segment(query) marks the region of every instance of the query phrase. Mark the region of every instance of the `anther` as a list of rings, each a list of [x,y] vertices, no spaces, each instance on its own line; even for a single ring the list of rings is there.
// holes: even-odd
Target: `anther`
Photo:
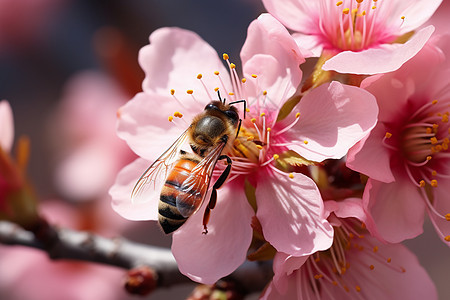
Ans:
[[[356,0],[356,2],[360,4],[361,2],[362,4],[363,0]]]
[[[215,90],[214,91],[216,92],[220,89],[217,87],[213,89]]]
[[[378,252],[378,246],[374,246],[373,251],[374,253]]]
[[[338,1],[336,4],[336,6],[339,6],[343,4],[343,1]]]
[[[374,270],[374,265],[371,265],[369,266],[370,270]]]
[[[419,186],[421,187],[425,187],[425,182],[426,181],[422,180],[419,182]]]
[[[247,141],[253,141],[254,140],[254,136],[248,136],[247,139]]]
[[[432,103],[433,105],[437,104],[438,100],[433,100]]]
[[[346,9],[343,9],[342,13],[345,14],[349,14],[350,10],[349,8],[344,8]]]
[[[171,95],[174,95],[175,91],[176,90],[172,89],[170,91]]]
[[[323,278],[323,274],[318,274],[314,275],[314,278],[317,280]]]
[[[356,284],[355,289],[358,293],[359,292],[361,291],[361,287],[357,285]]]
[[[298,111],[295,116],[297,118],[301,117],[300,116],[300,113]]]
[[[430,138],[430,140],[431,144],[435,145],[436,143],[437,145],[438,141],[436,137],[434,137]]]
[[[248,108],[246,108],[246,112],[249,113],[250,111],[250,109]]]
[[[265,115],[264,111],[263,113],[260,114],[260,117],[264,117]]]
[[[243,83],[244,83],[248,80],[246,78],[242,78],[241,81]]]
[[[269,127],[265,130],[268,132],[272,131],[271,130],[271,128]]]
[[[432,187],[437,187],[438,185],[438,184],[437,180],[433,179],[433,181],[432,179],[430,183]]]
[[[233,96],[235,94],[232,92],[227,93],[231,96]]]
[[[279,155],[278,154],[274,154],[273,156],[274,160],[275,160],[279,159]],[[450,221],[450,213],[449,215],[448,213],[449,217],[448,221]]]
[[[233,63],[230,63],[230,68],[233,69],[237,66]]]
[[[267,91],[265,89],[263,92],[264,97],[266,94],[267,96]]]
[[[190,89],[185,92],[188,94],[193,94],[193,90]]]
[[[449,235],[445,237],[444,240],[448,242],[450,242],[450,235]]]
[[[173,120],[173,116],[169,116],[168,119],[169,122],[172,122]]]
[[[428,161],[432,159],[432,156],[427,156],[426,159]]]
[[[388,132],[385,133],[385,138],[389,139],[390,138],[392,137],[392,133]]]
[[[172,115],[175,117],[182,118],[183,117],[183,113],[182,115],[181,113],[177,111],[178,112],[176,112]]]
[[[294,174],[293,173],[289,173],[288,177],[291,179],[295,178],[294,177]]]
[[[256,145],[256,147],[260,150],[262,150],[264,148],[260,145]]]
[[[257,75],[255,74],[250,75],[254,78],[257,78]]]
[[[387,261],[389,263],[391,263],[392,259],[390,258],[388,258]]]
[[[215,75],[219,75],[220,74],[219,71],[215,71],[214,73]]]
[[[309,143],[307,142],[309,141],[305,140],[303,142],[305,145]]]
[[[198,74],[197,77],[197,79],[201,79],[202,78],[202,74]]]
[[[229,59],[229,55],[227,53],[223,53],[223,58],[224,60],[228,60]]]
[[[256,118],[252,118],[251,121],[252,123],[256,123]]]
[[[450,213],[448,213],[445,215],[445,219],[448,221],[450,221]]]

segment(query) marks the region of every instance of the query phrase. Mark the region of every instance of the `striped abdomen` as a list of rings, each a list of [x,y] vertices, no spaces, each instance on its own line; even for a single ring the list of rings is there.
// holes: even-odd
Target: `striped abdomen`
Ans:
[[[167,177],[164,185],[161,191],[160,199],[158,208],[159,216],[159,222],[163,230],[166,234],[170,233],[178,229],[196,209],[200,205],[206,191],[206,188],[198,190],[194,190],[186,191],[186,186],[182,186],[183,182],[187,179],[193,168],[201,161],[196,157],[185,157],[176,161],[173,168]],[[177,196],[179,199],[179,205],[185,205],[188,211],[192,210],[192,213],[184,213],[184,217],[177,208]]]

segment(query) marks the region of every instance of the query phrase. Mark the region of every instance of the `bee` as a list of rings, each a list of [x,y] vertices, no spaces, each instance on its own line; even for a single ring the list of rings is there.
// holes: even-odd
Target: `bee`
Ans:
[[[244,119],[246,108],[246,100],[239,100],[226,104],[226,99],[222,99],[218,93],[219,100],[215,100],[206,105],[205,109],[193,119],[191,124],[171,146],[145,171],[136,184],[132,192],[132,202],[139,202],[151,201],[145,195],[151,190],[160,189],[160,197],[158,205],[158,221],[164,232],[168,234],[176,230],[183,225],[190,216],[197,212],[206,198],[214,168],[218,160],[226,160],[227,166],[213,185],[209,202],[204,212],[203,221],[204,234],[208,233],[207,226],[211,211],[215,206],[217,199],[217,189],[222,186],[230,174],[232,162],[231,158],[221,153],[225,148],[233,144],[234,139],[238,136],[242,121],[239,117],[238,111],[232,104],[244,102]],[[192,152],[188,152],[180,148],[188,141]]]

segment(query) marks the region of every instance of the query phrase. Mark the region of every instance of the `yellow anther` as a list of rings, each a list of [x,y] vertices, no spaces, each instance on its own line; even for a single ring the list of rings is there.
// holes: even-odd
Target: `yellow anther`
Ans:
[[[350,232],[348,236],[349,236],[350,239],[353,239],[354,238],[354,234]]]
[[[361,287],[357,285],[356,284],[355,289],[358,293],[359,292],[361,291]]]
[[[360,4],[361,2],[362,4],[363,0],[356,0],[356,2]]]
[[[246,108],[246,112],[250,112],[250,109],[248,108]]]
[[[385,133],[385,138],[389,139],[390,138],[392,137],[392,133],[388,132]]]
[[[247,139],[247,141],[253,141],[254,140],[254,136],[248,136]]]
[[[233,92],[229,92],[229,95],[232,96],[235,94]]]
[[[233,69],[237,66],[233,63],[230,63],[230,68]]]
[[[450,221],[450,213],[448,213],[445,215],[445,219],[448,221]]]
[[[228,60],[229,59],[229,55],[227,53],[223,53],[223,58],[224,60]]]
[[[215,75],[219,75],[220,74],[219,71],[215,71],[214,73]]]
[[[343,11],[343,14],[349,14],[350,10],[349,8],[344,8],[346,9],[343,9],[342,13]]]
[[[291,179],[295,178],[294,177],[294,174],[293,173],[289,173],[288,177]]]
[[[376,10],[376,6],[372,6],[373,11],[375,8]]]
[[[339,285],[338,284],[338,282],[336,281],[332,281],[332,284],[335,286]]]
[[[278,154],[274,154],[273,156],[274,160],[275,160],[279,159],[279,155]],[[450,215],[450,214],[449,213],[449,215]]]
[[[343,1],[338,1],[336,4],[336,6],[339,6],[343,4]]]
[[[358,11],[358,9],[356,8],[354,9],[352,9],[352,14],[356,14]]]
[[[254,78],[257,78],[257,75],[255,74],[250,75]]]
[[[174,115],[174,117],[182,118],[183,116],[184,115],[179,112],[175,112]]]
[[[433,170],[432,172],[432,176],[436,176],[437,175],[437,171]]]
[[[436,137],[434,137],[430,138],[430,140],[431,144],[435,145],[436,143],[437,145],[438,141]]]
[[[447,123],[448,123],[449,119],[449,115],[448,114],[444,114],[442,117],[442,122]]]
[[[432,126],[434,130],[437,130],[439,126],[438,124],[433,124]]]
[[[391,263],[392,259],[390,258],[388,258],[387,261],[389,263]]]
[[[301,114],[298,112],[297,112],[295,116],[297,118],[299,118]]]
[[[260,150],[262,150],[264,148],[260,145],[256,145],[256,147]]]
[[[419,186],[421,187],[425,187],[425,182],[426,181],[422,180],[419,182]]]
[[[171,95],[174,95],[175,91],[176,90],[172,89],[170,91]]]
[[[431,134],[432,132],[432,128],[428,128],[430,127],[426,128],[426,132],[427,134]]]
[[[260,114],[260,117],[264,117],[266,114],[264,112]]]
[[[198,74],[197,77],[197,79],[201,79],[202,78],[202,74]]]
[[[366,11],[364,11],[366,10],[362,11],[361,15],[364,16],[366,15]]]
[[[187,94],[193,94],[193,90],[187,90],[187,92],[186,90]]]
[[[323,274],[317,274],[313,276],[315,277],[314,278],[318,280],[319,279],[323,278]]]
[[[427,156],[426,159],[428,161],[432,159],[432,156]]]
[[[241,81],[243,83],[244,83],[248,80],[246,78],[242,78]]]
[[[271,130],[271,128],[269,127],[265,130],[268,132],[272,131]]]
[[[265,89],[263,92],[263,95],[267,95],[267,91]]]
[[[216,92],[220,89],[217,87],[213,89],[215,90],[214,91]]]
[[[432,103],[433,105],[437,104],[438,100],[433,100]]]
[[[373,251],[373,252],[377,253],[375,252],[378,252],[378,246],[374,246]]]
[[[436,179],[434,179],[430,181],[430,185],[433,187],[437,187],[438,185],[438,183]]]
[[[374,270],[374,265],[371,265],[369,266],[370,270]]]
[[[450,235],[449,235],[445,237],[444,240],[448,242],[450,242]]]
[[[307,142],[309,141],[305,140],[303,142],[305,145],[309,143]]]
[[[363,221],[361,224],[361,228],[364,229],[366,229],[366,225]]]
[[[172,122],[173,120],[173,116],[169,116],[168,119],[169,122]]]
[[[256,123],[256,118],[252,118],[251,121],[252,123]]]
[[[404,20],[405,18],[405,16],[402,16],[401,19]]]

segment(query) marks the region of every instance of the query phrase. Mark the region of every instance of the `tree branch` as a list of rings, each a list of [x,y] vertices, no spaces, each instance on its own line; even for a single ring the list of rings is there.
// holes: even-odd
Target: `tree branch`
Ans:
[[[0,243],[11,245],[21,245],[46,251],[52,259],[66,259],[100,263],[120,267],[128,270],[144,266],[148,267],[158,275],[157,287],[167,287],[192,281],[179,272],[177,264],[169,249],[136,243],[122,238],[110,239],[91,233],[62,228],[50,227],[55,233],[57,238],[50,244],[43,243],[31,232],[27,231],[15,224],[8,222],[0,221]],[[251,262],[246,261],[238,270],[226,278],[235,282],[248,293],[262,290],[272,277],[271,263]]]

